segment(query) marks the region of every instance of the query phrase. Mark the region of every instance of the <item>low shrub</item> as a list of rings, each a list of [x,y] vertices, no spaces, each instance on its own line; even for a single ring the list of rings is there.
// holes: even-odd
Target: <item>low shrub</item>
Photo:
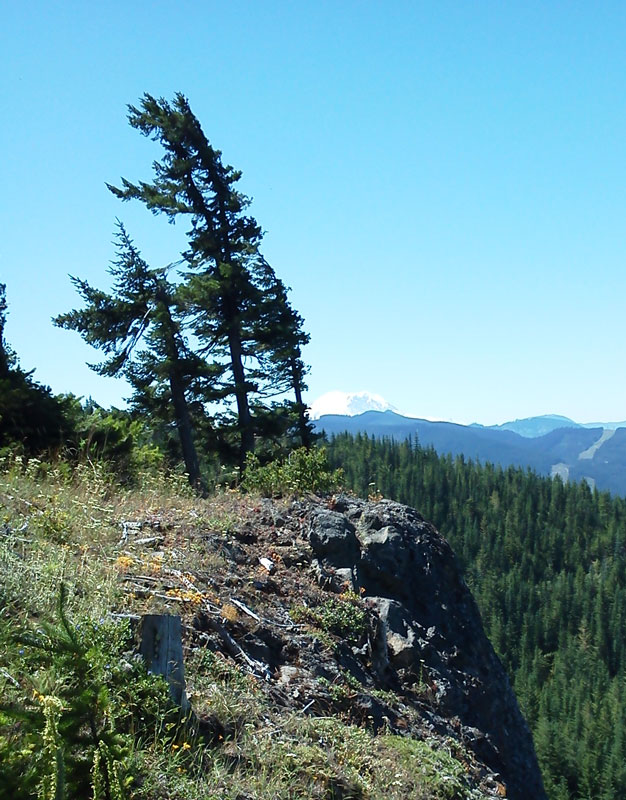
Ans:
[[[244,490],[258,493],[268,497],[295,496],[310,493],[321,495],[328,494],[340,488],[343,481],[343,473],[342,469],[332,470],[328,462],[325,448],[315,448],[310,449],[300,448],[292,451],[286,459],[274,461],[262,466],[255,454],[248,454],[245,473],[241,486]]]
[[[159,728],[159,736],[171,715],[165,681],[147,674],[141,662],[128,657],[126,650],[130,642],[128,622],[110,619],[70,621],[65,612],[66,590],[62,584],[57,607],[58,623],[43,622],[16,632],[14,623],[5,618],[1,622],[0,637],[19,681],[12,676],[5,700],[0,706],[0,785],[11,787],[14,800],[36,797],[40,800],[65,800],[76,797],[91,797],[95,800],[125,800],[131,778],[126,768],[134,740],[152,736],[155,722]]]
[[[315,626],[325,633],[340,637],[352,643],[358,642],[365,634],[367,630],[367,614],[356,594],[347,593],[334,597],[330,597],[317,607],[296,606],[291,613],[295,621],[305,621]]]

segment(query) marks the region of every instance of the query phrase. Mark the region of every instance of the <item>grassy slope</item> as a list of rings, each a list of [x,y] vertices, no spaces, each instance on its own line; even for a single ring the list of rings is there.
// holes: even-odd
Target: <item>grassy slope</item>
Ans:
[[[60,695],[72,684],[62,665],[12,641],[16,629],[41,629],[45,620],[53,622],[59,585],[64,582],[68,589],[67,614],[73,625],[96,631],[103,625],[108,635],[88,656],[94,663],[89,679],[108,687],[104,722],[120,734],[119,769],[126,796],[134,798],[229,798],[243,800],[250,798],[455,798],[487,796],[471,786],[462,755],[455,747],[380,732],[377,736],[341,712],[349,698],[350,684],[333,686],[327,694],[338,701],[326,714],[311,715],[296,707],[280,707],[265,682],[227,655],[206,646],[190,633],[186,645],[186,679],[194,709],[212,735],[194,736],[167,710],[166,690],[160,682],[140,675],[130,653],[114,643],[125,624],[114,614],[180,613],[189,629],[200,608],[212,610],[226,627],[254,630],[254,622],[229,601],[232,584],[243,598],[250,583],[264,579],[262,568],[255,563],[233,572],[233,564],[225,555],[237,548],[236,530],[249,531],[259,502],[228,491],[204,501],[190,496],[180,481],[146,476],[138,490],[117,490],[99,467],[82,467],[73,473],[63,467],[49,470],[33,461],[26,470],[19,464],[5,464],[0,479],[0,642],[5,650],[0,677],[0,691],[13,707],[36,713],[42,697]],[[18,788],[11,789],[14,798],[42,795],[37,782],[48,767],[41,732],[43,721],[19,722],[0,712],[0,787],[9,785],[10,770]],[[301,577],[282,566],[283,605],[264,609],[266,614],[290,611],[295,618],[302,602]],[[333,647],[330,635],[316,631],[321,647]],[[260,540],[258,553],[271,554],[270,541]],[[125,521],[142,525],[126,525],[127,540],[121,540]],[[306,624],[299,624],[298,631],[308,635]],[[93,757],[87,744],[82,758]],[[27,764],[34,764],[36,774],[28,773]],[[123,678],[125,668],[134,679]]]

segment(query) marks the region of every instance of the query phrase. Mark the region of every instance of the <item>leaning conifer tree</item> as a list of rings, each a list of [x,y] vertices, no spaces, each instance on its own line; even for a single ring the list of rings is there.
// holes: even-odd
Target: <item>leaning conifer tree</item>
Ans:
[[[197,396],[199,385],[208,394],[213,376],[205,362],[190,349],[183,332],[178,307],[177,288],[167,280],[167,268],[151,269],[143,259],[122,224],[118,223],[117,241],[118,247],[117,257],[109,270],[114,280],[111,294],[95,288],[86,281],[73,277],[73,282],[86,306],[55,317],[55,325],[79,332],[86,342],[103,351],[107,357],[101,363],[90,365],[99,374],[107,376],[125,375],[134,388],[136,404],[145,412],[161,411],[171,403],[188,479],[193,486],[200,483],[200,472],[189,406],[190,397]],[[161,403],[158,409],[156,401],[160,396]]]
[[[192,224],[188,233],[189,248],[184,255],[192,272],[187,283],[186,301],[194,319],[194,330],[204,356],[213,359],[216,371],[220,364],[226,364],[228,372],[221,375],[221,397],[234,397],[240,441],[239,454],[240,467],[244,468],[246,454],[253,451],[255,430],[251,406],[257,397],[262,397],[273,383],[282,383],[277,377],[282,362],[265,358],[263,348],[278,349],[282,346],[276,339],[273,343],[259,342],[257,317],[265,301],[264,294],[276,279],[272,270],[259,253],[261,230],[255,219],[245,212],[251,201],[235,188],[241,173],[223,163],[220,151],[211,146],[184,96],[178,93],[172,103],[145,93],[139,107],[129,106],[129,121],[132,127],[161,144],[166,152],[161,161],[154,163],[154,182],[133,183],[123,178],[121,187],[108,186],[122,200],[140,199],[154,214],[165,214],[172,222],[180,215],[188,216]],[[279,336],[279,326],[274,326],[274,335]]]

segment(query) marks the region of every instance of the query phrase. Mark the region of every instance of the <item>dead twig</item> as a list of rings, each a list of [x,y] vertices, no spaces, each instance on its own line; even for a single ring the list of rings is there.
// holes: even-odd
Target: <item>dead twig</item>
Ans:
[[[209,617],[206,621],[207,626],[220,637],[228,653],[236,660],[243,661],[255,675],[269,681],[271,678],[271,673],[267,665],[250,657],[239,645],[223,626],[215,619]]]
[[[14,687],[19,688],[20,685],[17,680],[12,677],[5,668],[1,667],[0,668],[0,672]]]
[[[232,597],[228,599],[231,603],[237,607],[246,614],[257,621],[261,623],[261,618],[247,606],[242,602]]]

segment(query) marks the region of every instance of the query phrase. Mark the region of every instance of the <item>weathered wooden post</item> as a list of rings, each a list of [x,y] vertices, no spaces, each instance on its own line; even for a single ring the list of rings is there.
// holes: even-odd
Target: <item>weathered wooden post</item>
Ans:
[[[190,708],[185,688],[182,642],[182,627],[180,615],[144,615],[141,620],[140,637],[140,652],[145,662],[147,669],[154,674],[163,675],[168,683],[171,697],[174,703],[180,707],[182,712],[186,714]]]

